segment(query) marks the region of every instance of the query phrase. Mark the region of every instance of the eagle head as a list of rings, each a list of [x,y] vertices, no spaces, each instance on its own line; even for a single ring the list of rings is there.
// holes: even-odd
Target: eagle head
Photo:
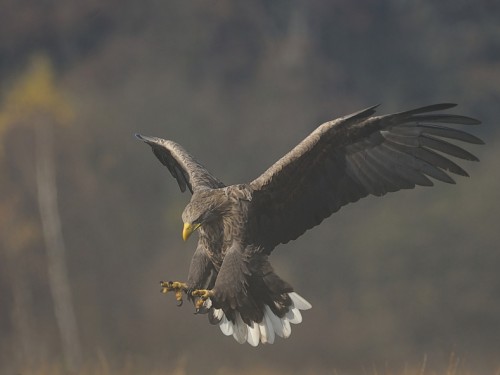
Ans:
[[[184,241],[188,239],[192,233],[205,223],[220,218],[224,213],[228,204],[227,196],[218,189],[201,191],[194,193],[191,200],[185,208],[182,214],[182,219],[184,224],[183,228],[182,237]]]

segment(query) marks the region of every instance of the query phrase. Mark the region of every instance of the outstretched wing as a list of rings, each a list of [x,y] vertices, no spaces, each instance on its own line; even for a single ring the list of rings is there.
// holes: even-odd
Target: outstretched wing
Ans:
[[[226,186],[212,175],[186,151],[183,147],[176,143],[171,141],[155,137],[151,137],[135,134],[136,137],[148,144],[152,147],[153,152],[162,164],[166,166],[172,175],[177,181],[181,191],[184,192],[187,186],[191,193],[205,189],[210,188],[214,189]]]
[[[269,253],[278,243],[285,243],[298,237],[308,229],[313,227],[345,205],[368,195],[381,196],[389,192],[413,188],[417,185],[432,186],[432,182],[427,176],[448,183],[455,183],[446,171],[465,176],[469,176],[460,166],[448,159],[448,155],[462,159],[476,161],[476,156],[443,139],[451,139],[476,144],[483,144],[481,140],[471,134],[445,125],[467,125],[480,124],[478,120],[458,115],[428,113],[453,108],[455,104],[443,103],[389,115],[372,117],[376,107],[372,107],[354,114],[325,123],[319,127],[293,149],[250,184],[254,192],[252,202],[256,218],[254,235],[257,242],[265,246]]]

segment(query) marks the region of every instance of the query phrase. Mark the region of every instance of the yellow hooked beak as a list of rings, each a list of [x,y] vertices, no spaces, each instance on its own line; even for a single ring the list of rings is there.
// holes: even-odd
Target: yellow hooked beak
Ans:
[[[182,235],[183,240],[186,241],[195,230],[199,228],[200,224],[194,224],[194,225],[190,223],[184,223],[184,225]]]

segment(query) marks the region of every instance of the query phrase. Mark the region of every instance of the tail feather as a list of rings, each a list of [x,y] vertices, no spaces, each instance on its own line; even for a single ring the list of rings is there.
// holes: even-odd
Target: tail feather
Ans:
[[[224,335],[229,336],[233,335],[234,329],[233,331],[233,326],[232,322],[228,320],[224,314],[221,309],[217,309],[221,312],[222,312],[222,317],[220,321],[219,326],[221,330]]]
[[[302,322],[302,316],[299,309],[295,307],[291,308],[290,308],[289,312],[286,315],[287,319],[291,322],[289,323],[298,324]]]
[[[262,320],[263,321],[259,323],[259,329],[261,338],[261,342],[264,344],[268,343],[270,344],[274,343],[275,334],[271,324],[270,320],[267,316],[267,314],[264,314],[264,316]]]
[[[247,341],[247,335],[248,327],[244,322],[241,317],[241,316],[237,311],[235,321],[233,324],[233,336],[234,338],[238,343],[242,344]]]
[[[254,347],[258,346],[259,343],[261,339],[259,324],[255,322],[251,322],[251,325],[247,325],[247,341],[250,345]]]
[[[292,293],[289,293],[289,297],[290,297],[292,301],[294,306],[301,310],[307,310],[311,308],[312,306],[310,303],[298,294],[294,292],[290,292]]]
[[[277,335],[283,338],[288,338],[291,334],[291,324],[298,324],[302,322],[302,315],[300,310],[307,310],[312,307],[310,303],[298,294],[291,291],[288,295],[292,302],[285,315],[281,317],[275,314],[269,305],[264,305],[263,317],[260,322],[251,321],[247,323],[244,322],[239,312],[236,312],[234,322],[227,318],[222,309],[217,309],[211,308],[210,312],[213,317],[218,317],[218,324],[223,334],[227,336],[233,336],[236,341],[241,344],[247,342],[252,346],[257,347],[259,343],[266,344],[273,344]],[[207,305],[211,305],[211,301],[207,300]]]

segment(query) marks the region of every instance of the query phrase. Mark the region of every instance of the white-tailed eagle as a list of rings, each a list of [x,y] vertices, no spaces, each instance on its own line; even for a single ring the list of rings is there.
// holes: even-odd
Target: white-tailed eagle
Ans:
[[[182,215],[184,226],[182,234],[184,241],[196,230],[199,235],[198,245],[191,262],[187,282],[162,282],[162,292],[174,291],[180,304],[184,293],[194,302],[197,312],[207,313],[211,323],[218,324],[224,334],[231,335],[240,343],[247,342],[253,346],[263,343],[273,343],[276,335],[286,338],[291,334],[290,322],[296,324],[302,321],[301,310],[307,310],[312,306],[294,291],[293,287],[276,274],[267,258],[276,246],[297,238],[345,205],[370,195],[381,196],[389,192],[413,188],[417,185],[432,186],[432,179],[448,183],[454,183],[448,172],[467,177],[468,173],[448,157],[477,161],[475,156],[448,140],[477,144],[483,143],[480,139],[455,127],[457,125],[475,125],[481,122],[469,117],[434,112],[453,108],[454,104],[443,103],[389,115],[374,116],[375,106],[323,124],[252,182],[227,186],[211,174],[179,145],[169,140],[136,134],[137,138],[149,144],[157,158],[167,167],[183,192],[187,189],[193,194]]]

